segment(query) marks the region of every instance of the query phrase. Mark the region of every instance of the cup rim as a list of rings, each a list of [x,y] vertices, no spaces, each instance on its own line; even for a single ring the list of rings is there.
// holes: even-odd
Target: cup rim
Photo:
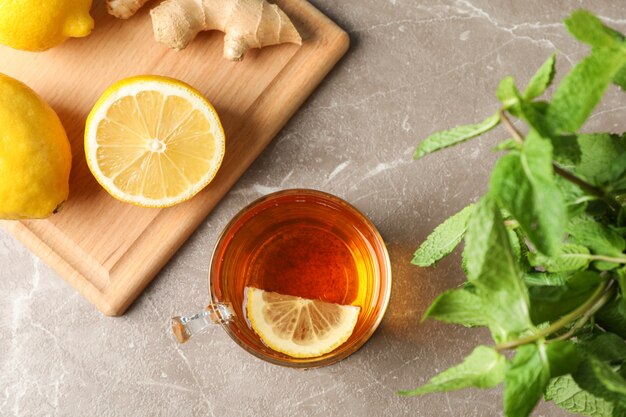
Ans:
[[[251,348],[240,340],[231,330],[227,322],[220,322],[221,326],[225,331],[241,348],[262,360],[273,364],[290,368],[303,368],[308,369],[322,367],[336,363],[348,357],[360,349],[371,337],[380,325],[385,314],[390,300],[392,281],[391,263],[386,245],[377,228],[367,216],[351,204],[341,198],[329,193],[315,189],[303,188],[295,188],[276,191],[265,195],[253,201],[238,211],[222,230],[215,244],[211,255],[208,276],[209,294],[212,303],[219,303],[214,292],[213,286],[211,281],[216,254],[229,230],[248,212],[259,205],[277,198],[289,195],[300,195],[320,197],[340,204],[355,212],[370,230],[380,247],[382,255],[380,269],[380,275],[387,274],[386,286],[380,286],[383,292],[382,303],[377,316],[369,328],[354,346],[337,355],[324,359],[310,358],[311,362],[290,362],[268,356]]]

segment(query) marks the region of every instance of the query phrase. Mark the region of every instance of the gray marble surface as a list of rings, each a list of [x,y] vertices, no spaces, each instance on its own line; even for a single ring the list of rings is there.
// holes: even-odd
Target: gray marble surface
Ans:
[[[487,333],[429,321],[420,325],[420,317],[437,293],[462,281],[458,253],[435,268],[419,269],[409,264],[412,252],[436,224],[483,193],[494,158],[490,147],[507,133],[499,129],[484,138],[418,162],[410,160],[417,141],[434,130],[481,119],[497,108],[494,92],[500,78],[512,74],[524,84],[548,55],[557,50],[559,75],[587,53],[587,48],[572,40],[560,22],[571,10],[583,6],[596,12],[622,32],[626,32],[626,2],[601,1],[371,0],[313,0],[314,4],[349,31],[353,44],[349,53],[126,314],[119,318],[103,317],[73,289],[9,235],[0,231],[0,416],[434,416],[501,416],[501,390],[472,390],[414,398],[399,398],[393,392],[425,382],[430,376],[460,361],[476,344],[489,342]],[[310,186],[339,195],[363,210],[378,226],[387,243],[393,266],[393,289],[389,309],[378,331],[360,351],[337,365],[310,371],[299,371],[268,365],[244,352],[218,327],[180,347],[169,337],[168,319],[173,313],[190,312],[207,302],[207,263],[215,240],[226,222],[245,204],[273,190]],[[626,106],[623,96],[614,87],[588,124],[590,129],[626,131]],[[566,416],[551,404],[540,404],[534,416]]]

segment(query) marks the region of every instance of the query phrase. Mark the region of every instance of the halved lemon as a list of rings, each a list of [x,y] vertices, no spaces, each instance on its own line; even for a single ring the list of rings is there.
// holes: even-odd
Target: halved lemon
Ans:
[[[360,310],[358,306],[341,305],[264,291],[249,286],[246,290],[247,301],[246,310],[251,326],[264,343],[274,350],[296,358],[308,358],[320,356],[332,351],[348,340],[356,325]]]
[[[168,207],[189,199],[196,194],[214,178],[221,164],[225,151],[225,138],[223,129],[215,109],[199,92],[181,81],[159,76],[138,76],[119,81],[111,86],[96,103],[87,120],[85,134],[85,150],[88,166],[98,182],[115,198],[144,207]]]

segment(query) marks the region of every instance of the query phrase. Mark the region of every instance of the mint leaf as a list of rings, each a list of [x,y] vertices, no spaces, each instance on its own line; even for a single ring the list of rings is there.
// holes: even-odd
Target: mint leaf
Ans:
[[[623,267],[616,271],[616,275],[620,288],[622,295],[626,294],[626,267]]]
[[[429,266],[451,253],[460,242],[464,236],[467,225],[467,221],[472,211],[473,205],[469,205],[437,226],[431,234],[426,239],[415,253],[412,263],[421,267]]]
[[[620,181],[625,176],[626,172],[626,151],[616,157],[611,163],[609,168],[610,178],[611,183],[614,185],[614,183]]]
[[[518,276],[517,264],[513,260],[514,256],[500,210],[489,196],[484,196],[476,204],[468,222],[465,251],[467,262],[466,268],[470,282],[477,281],[489,270],[488,265],[493,262],[493,250],[498,251],[500,256],[506,261],[502,266],[506,277]],[[511,280],[500,280],[493,278],[494,289],[509,289]],[[490,275],[484,280],[489,284]]]
[[[621,265],[619,263],[603,261],[595,261],[593,264],[594,268],[600,271],[609,271],[617,268]]]
[[[493,335],[497,343],[517,337],[521,332],[533,327],[529,317],[528,300],[527,290],[521,278],[521,274],[518,267],[500,211],[493,200],[488,197],[483,197],[476,205],[469,221],[466,235],[464,256],[467,262],[466,267],[468,279],[475,287],[476,295],[485,300],[489,300],[491,314],[499,319],[500,325],[507,333]]]
[[[496,91],[496,95],[503,105],[503,109],[509,109],[514,108],[518,104],[520,100],[520,96],[518,91],[515,85],[513,77],[507,76],[501,80],[498,86]]]
[[[623,40],[623,36],[617,32],[605,26],[597,17],[585,10],[577,10],[564,20],[567,30],[579,40],[595,47],[620,47]]]
[[[549,138],[553,147],[553,158],[562,168],[572,168],[581,162],[582,154],[576,135],[553,135]]]
[[[596,313],[595,318],[596,322],[604,329],[620,336],[621,337],[626,339],[626,303],[620,295],[618,298],[612,300],[606,304]]]
[[[520,150],[521,146],[515,139],[509,138],[498,144],[492,149],[495,151],[501,151]]]
[[[530,269],[530,265],[528,261],[528,257],[529,253],[528,247],[526,243],[526,237],[523,232],[518,226],[514,229],[507,229],[509,236],[509,240],[510,242],[517,261],[521,270],[526,270]]]
[[[462,363],[445,371],[434,377],[426,384],[414,390],[400,391],[399,395],[422,395],[428,393],[457,390],[468,387],[489,388],[495,387],[503,380],[506,366],[506,358],[493,349],[485,346],[478,346]]]
[[[541,96],[550,85],[551,84],[555,74],[555,67],[556,57],[553,53],[541,66],[532,77],[523,93],[523,97],[528,100],[532,100],[537,97]]]
[[[603,333],[588,340],[581,341],[580,345],[585,352],[589,353],[603,361],[611,363],[618,363],[620,364],[626,360],[626,344],[623,338],[613,333]]]
[[[613,408],[612,404],[602,398],[596,397],[586,391],[583,390],[578,386],[570,375],[554,378],[546,388],[545,399],[549,401],[553,401],[556,405],[568,411],[585,416],[594,417],[613,417]]]
[[[585,213],[588,202],[597,200],[597,197],[588,195],[577,185],[567,180],[560,176],[555,176],[555,183],[560,190],[568,210],[569,218],[572,218]],[[571,215],[572,211],[576,213],[575,215]],[[584,207],[581,209],[581,204]]]
[[[529,287],[536,286],[560,286],[565,285],[568,280],[572,278],[573,273],[552,273],[533,271],[529,271],[524,274],[524,280],[525,284]]]
[[[615,77],[614,76],[613,82],[617,85],[623,90],[626,90],[626,65],[624,65],[618,72]]]
[[[626,380],[605,363],[593,356],[589,356],[581,362],[578,368],[572,375],[579,386],[594,395],[605,399],[616,404],[626,405]]]
[[[500,120],[500,115],[496,113],[478,124],[459,126],[449,130],[434,133],[422,141],[417,148],[414,154],[414,159],[419,159],[426,155],[444,148],[455,145],[482,134],[490,130],[498,124]]]
[[[563,246],[560,254],[552,257],[547,256],[540,253],[530,253],[529,258],[530,264],[535,267],[540,266],[549,272],[564,272],[585,269],[588,267],[590,261],[589,257],[590,253],[586,247],[579,245],[567,244]]]
[[[570,341],[562,340],[552,340],[546,343],[546,351],[547,361],[549,366],[551,378],[562,376],[574,372],[578,367],[582,358],[578,350],[577,345]]]
[[[546,114],[546,118],[557,133],[561,132],[570,133],[576,132],[584,123],[600,100],[608,86],[621,68],[626,62],[626,54],[621,51],[617,51],[610,49],[594,49],[590,55],[578,63],[563,79],[553,95],[552,102]]]
[[[522,227],[535,247],[543,253],[551,255],[558,252],[561,244],[566,216],[566,209],[560,191],[555,184],[552,166],[552,147],[549,141],[538,135],[535,131],[531,131],[524,144],[523,152],[512,152],[500,159],[493,171],[490,183],[490,192],[501,206],[509,210]]]
[[[613,417],[626,417],[626,406],[624,406],[620,403],[613,403]]]
[[[424,319],[429,317],[445,322],[461,324],[469,326],[488,326],[494,319],[487,315],[488,312],[481,298],[469,290],[461,288],[449,290],[439,295],[429,308],[424,315]]]
[[[546,118],[546,114],[538,108],[537,103],[532,103],[526,100],[521,100],[518,107],[517,106],[520,117],[528,123],[530,127],[538,132],[541,137],[550,138],[556,136],[550,124]]]
[[[510,417],[527,417],[532,411],[541,397],[551,378],[560,376],[569,373],[578,367],[580,360],[574,344],[566,341],[555,341],[546,344],[542,342],[535,344],[526,344],[518,348],[511,365],[506,371],[505,380],[504,402],[505,416]]]
[[[503,109],[508,111],[515,116],[524,120],[533,128],[539,132],[542,136],[547,137],[553,136],[550,126],[545,119],[545,115],[548,107],[546,102],[532,102],[528,99],[522,98],[514,83],[513,78],[509,76],[501,80],[497,90],[497,96],[503,105]]]
[[[581,271],[567,279],[564,283],[547,286],[531,286],[529,289],[531,319],[533,323],[538,324],[554,320],[570,312],[590,298],[602,280],[598,273],[591,271]]]
[[[592,183],[592,184],[601,186],[605,183],[611,180],[611,170],[607,168],[612,166],[617,158],[626,151],[626,137],[607,133],[597,133],[595,134],[589,134],[579,135],[577,141],[581,151],[581,158],[580,162],[574,169],[575,174]]]
[[[576,239],[577,243],[581,244],[589,248],[595,253],[607,256],[622,257],[622,253],[626,247],[626,241],[616,232],[610,227],[596,221],[589,216],[581,216],[572,219],[566,228],[567,232]]]
[[[534,408],[541,397],[550,379],[550,373],[547,361],[547,356],[545,352],[545,345],[528,344],[519,347],[510,367],[506,370],[504,390],[504,409],[506,417],[527,417]]]
[[[621,194],[626,192],[626,151],[617,157],[613,160],[610,166],[610,181],[607,185],[606,189],[610,192],[616,194]]]
[[[530,103],[534,108],[537,113],[543,116],[545,116],[549,107],[550,102],[544,101],[535,101]],[[528,100],[524,100],[527,101],[528,103]]]
[[[489,328],[495,339],[502,340],[506,338],[507,332],[506,326],[501,325],[500,309],[494,307],[494,302],[484,299],[468,289],[461,288],[449,290],[439,295],[424,315],[423,320],[427,318],[433,318],[443,322],[460,324],[466,326],[484,326]]]

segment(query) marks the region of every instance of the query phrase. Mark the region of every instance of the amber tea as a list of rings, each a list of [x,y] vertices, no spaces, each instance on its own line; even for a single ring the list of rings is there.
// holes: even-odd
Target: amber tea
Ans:
[[[390,276],[388,258],[383,242],[373,225],[358,211],[338,198],[316,191],[293,190],[274,194],[254,204],[230,224],[216,249],[212,269],[212,295],[223,303],[229,304],[238,320],[231,321],[230,329],[245,348],[278,360],[299,363],[324,362],[338,355],[343,357],[357,349],[373,331],[372,323],[379,320],[388,300]],[[321,357],[299,359],[277,352],[265,345],[251,327],[246,312],[245,287],[254,287],[265,291],[344,305],[360,306],[357,323],[351,336],[343,345]]]
[[[241,211],[227,226],[214,251],[210,275],[211,298],[213,302],[209,309],[211,315],[221,321],[226,331],[245,349],[263,359],[277,364],[296,367],[309,367],[326,365],[344,358],[358,349],[371,335],[379,324],[388,303],[391,279],[388,255],[382,239],[371,222],[355,208],[337,197],[315,190],[286,190],[266,196]],[[340,305],[342,309],[354,313],[356,323],[350,336],[333,350],[315,357],[294,357],[271,348],[256,332],[250,319],[247,292],[250,287],[261,291],[323,302],[310,310],[316,315],[333,305]],[[293,331],[297,333],[297,320],[294,320]]]
[[[367,292],[368,282],[372,280],[367,267],[369,248],[359,248],[359,238],[351,235],[359,232],[353,229],[346,231],[344,238],[349,242],[345,241],[331,225],[336,219],[324,216],[324,208],[315,207],[308,218],[303,218],[297,223],[293,222],[271,231],[265,236],[260,236],[262,242],[252,256],[246,272],[246,283],[254,287],[274,292],[341,304],[352,304],[357,300],[360,287],[362,293]]]

